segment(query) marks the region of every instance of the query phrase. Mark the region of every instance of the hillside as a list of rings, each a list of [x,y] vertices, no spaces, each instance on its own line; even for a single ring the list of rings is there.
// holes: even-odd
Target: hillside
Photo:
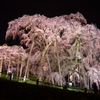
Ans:
[[[51,88],[44,86],[31,85],[26,83],[20,83],[7,80],[3,79],[0,79],[0,100],[100,100],[100,96],[99,94],[95,94],[91,93],[91,94],[88,93],[74,92],[66,90],[57,89],[55,88]]]

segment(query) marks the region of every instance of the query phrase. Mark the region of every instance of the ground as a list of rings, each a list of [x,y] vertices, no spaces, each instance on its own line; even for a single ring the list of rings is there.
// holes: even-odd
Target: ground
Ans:
[[[100,94],[87,93],[75,92],[71,91],[52,88],[44,86],[31,85],[26,83],[20,83],[7,80],[3,79],[0,79],[0,87],[1,85],[0,92],[0,100],[34,100],[32,99],[37,100],[100,100]]]

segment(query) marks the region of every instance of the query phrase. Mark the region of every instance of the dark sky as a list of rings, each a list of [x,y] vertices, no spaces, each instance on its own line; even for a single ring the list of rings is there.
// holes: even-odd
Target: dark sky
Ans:
[[[48,0],[46,1],[40,0],[41,1],[37,0],[1,0],[0,3],[0,44],[1,46],[4,42],[5,38],[5,36],[8,25],[7,23],[12,20],[22,16],[25,14],[33,15],[36,14],[40,14],[44,15],[48,17],[60,16],[61,15],[73,13],[79,12],[83,14],[86,19],[87,19],[88,23],[92,23],[96,24],[97,27],[100,28],[100,13],[99,0],[86,0],[88,1],[82,0],[84,1],[80,0]]]

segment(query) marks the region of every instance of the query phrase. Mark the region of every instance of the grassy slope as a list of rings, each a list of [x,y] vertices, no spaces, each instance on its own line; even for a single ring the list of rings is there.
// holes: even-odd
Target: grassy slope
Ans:
[[[32,85],[24,83],[21,83],[9,81],[2,79],[0,79],[0,100],[100,100],[100,95],[98,94],[91,94],[85,93],[75,92],[64,90],[52,88],[41,86]]]

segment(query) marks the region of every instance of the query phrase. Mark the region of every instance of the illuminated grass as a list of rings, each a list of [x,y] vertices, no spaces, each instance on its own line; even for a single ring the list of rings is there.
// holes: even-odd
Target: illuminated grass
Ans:
[[[19,78],[16,78],[16,76],[13,76],[13,80],[11,81],[17,82],[30,84],[37,85],[36,82],[36,80],[35,80],[31,79],[33,80],[27,79],[25,83],[23,80],[23,77]],[[39,82],[38,85],[43,86],[54,88],[60,89],[64,89],[63,88],[63,87],[58,86],[50,84],[51,83],[47,83]],[[68,88],[64,88],[66,90],[78,92],[84,92],[84,88],[78,87],[66,87]],[[9,75],[7,76],[4,72],[1,76],[1,78],[8,80],[10,79]],[[93,91],[89,90],[88,93],[93,93]],[[36,78],[35,77],[35,79],[36,79]]]
[[[80,89],[68,88],[67,87],[68,90],[73,91],[80,92],[84,92],[84,90]]]
[[[0,100],[100,100],[100,96],[99,94],[87,93],[77,92],[71,91],[60,89],[50,87],[38,85],[27,84],[13,81],[5,80],[7,79],[0,78],[0,86],[1,84],[0,93]]]

